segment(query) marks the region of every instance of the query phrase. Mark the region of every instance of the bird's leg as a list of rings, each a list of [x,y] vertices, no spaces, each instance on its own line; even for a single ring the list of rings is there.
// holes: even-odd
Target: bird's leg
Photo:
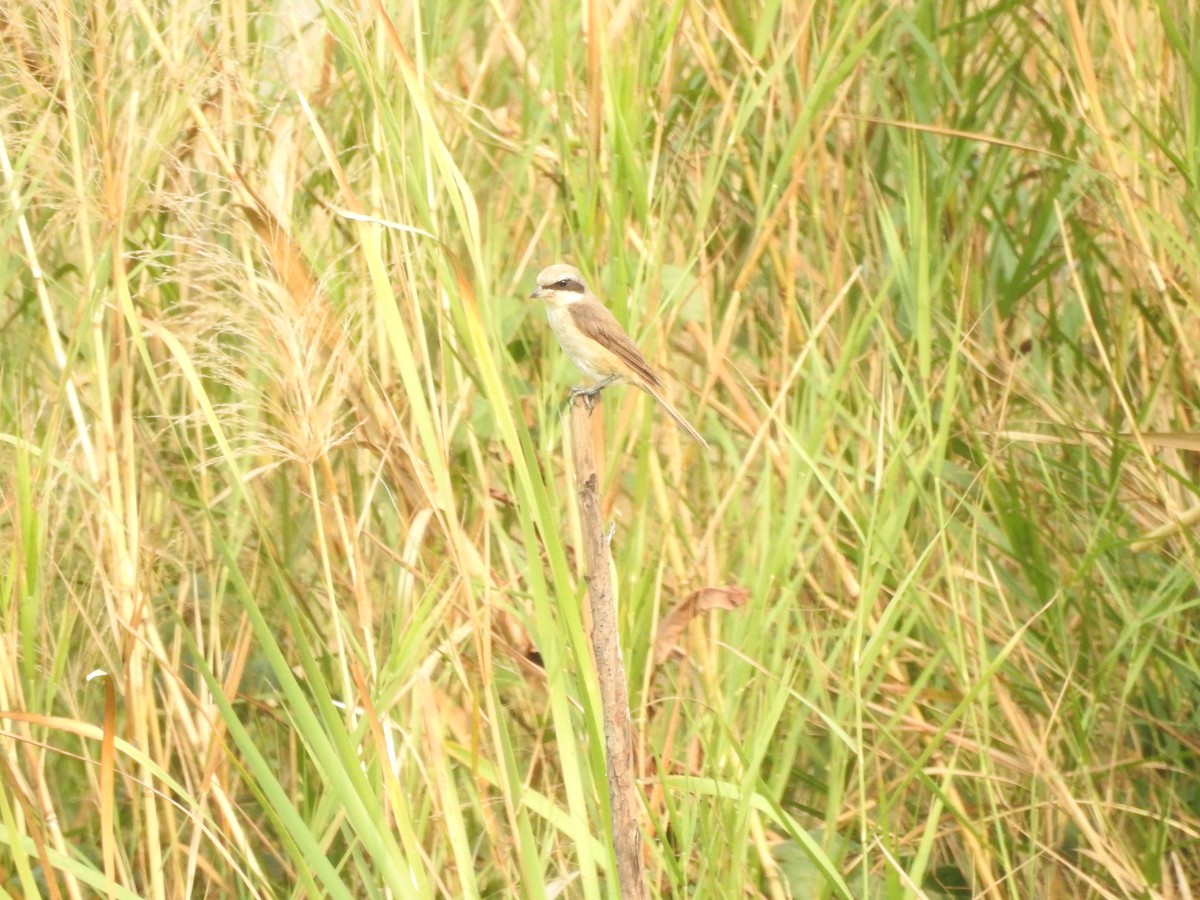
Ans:
[[[589,413],[593,410],[596,400],[604,388],[620,380],[620,376],[614,374],[607,377],[589,387],[576,386],[570,389],[569,402],[573,402],[576,397],[583,397],[585,407]]]

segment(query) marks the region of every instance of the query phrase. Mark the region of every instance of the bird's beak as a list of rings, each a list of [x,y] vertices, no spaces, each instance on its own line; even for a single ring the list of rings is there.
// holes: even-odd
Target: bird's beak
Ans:
[[[530,299],[542,299],[549,292],[539,285],[530,293]]]

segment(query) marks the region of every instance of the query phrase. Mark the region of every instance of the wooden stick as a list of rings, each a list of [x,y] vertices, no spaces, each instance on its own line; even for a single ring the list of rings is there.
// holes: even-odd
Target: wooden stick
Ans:
[[[643,900],[648,897],[642,853],[639,820],[640,800],[636,777],[626,675],[620,648],[617,618],[611,583],[609,538],[604,532],[601,517],[599,486],[592,435],[591,416],[585,397],[576,396],[571,407],[571,436],[586,557],[588,592],[592,617],[591,639],[602,705],[613,846],[616,858],[620,896],[625,900]],[[599,401],[598,394],[591,402],[594,407]]]

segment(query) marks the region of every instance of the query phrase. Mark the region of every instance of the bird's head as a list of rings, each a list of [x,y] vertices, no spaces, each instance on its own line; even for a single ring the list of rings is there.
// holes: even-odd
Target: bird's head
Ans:
[[[587,291],[587,286],[579,270],[570,265],[558,263],[543,269],[537,276],[535,289],[531,294],[531,298],[541,300],[553,306],[559,306],[581,301]]]

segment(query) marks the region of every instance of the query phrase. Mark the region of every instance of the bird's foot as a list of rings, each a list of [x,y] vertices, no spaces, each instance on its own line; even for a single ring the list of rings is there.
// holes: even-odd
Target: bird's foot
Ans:
[[[606,387],[618,380],[618,376],[610,376],[589,387],[577,386],[570,388],[568,404],[573,403],[578,396],[583,398],[585,408],[590,414],[598,401],[601,391]]]
[[[572,405],[577,398],[582,397],[585,408],[590,414],[598,400],[599,392],[596,388],[592,387],[587,388],[577,386],[570,389],[569,395],[566,401],[568,406]]]

